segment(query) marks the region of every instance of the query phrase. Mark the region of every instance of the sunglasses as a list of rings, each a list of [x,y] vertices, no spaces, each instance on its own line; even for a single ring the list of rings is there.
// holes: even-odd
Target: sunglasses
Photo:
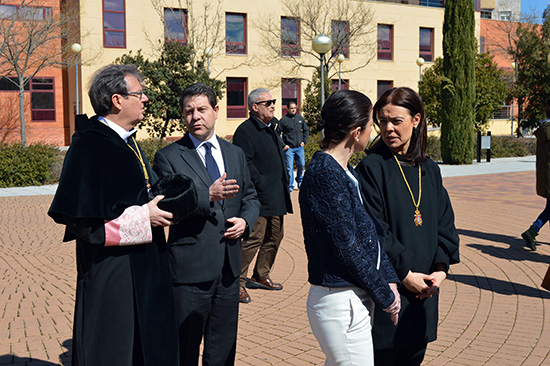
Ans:
[[[273,104],[274,106],[276,102],[276,99],[271,99],[273,100],[268,100],[256,102],[255,104],[261,104],[265,103],[266,108],[267,107],[269,107]]]

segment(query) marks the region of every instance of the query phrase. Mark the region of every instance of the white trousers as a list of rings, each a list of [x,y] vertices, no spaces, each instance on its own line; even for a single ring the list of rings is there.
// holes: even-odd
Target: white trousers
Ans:
[[[374,303],[366,291],[357,287],[331,288],[311,285],[307,301],[307,312],[310,325],[326,357],[325,365],[356,366],[374,366],[372,338],[371,332]]]

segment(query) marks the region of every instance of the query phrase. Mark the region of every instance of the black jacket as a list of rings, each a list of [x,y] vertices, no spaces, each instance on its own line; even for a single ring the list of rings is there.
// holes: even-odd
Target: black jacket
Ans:
[[[254,187],[251,182],[246,160],[242,150],[223,140],[218,138],[228,179],[236,179],[240,188],[236,196],[221,203],[209,201],[209,188],[212,182],[202,161],[190,137],[187,133],[183,138],[157,152],[155,156],[154,170],[161,176],[177,173],[183,174],[193,179],[198,196],[198,208],[197,213],[170,227],[168,242],[170,255],[170,270],[173,281],[177,283],[191,283],[211,281],[221,274],[226,252],[233,276],[238,277],[241,271],[241,239],[225,239],[224,234],[226,219],[233,217],[241,217],[246,221],[251,232],[258,216],[259,204]]]
[[[244,121],[237,129],[233,137],[233,143],[244,151],[250,172],[251,179],[255,186],[261,206],[260,209],[260,216],[277,216],[292,212],[292,205],[288,189],[289,183],[289,179],[284,156],[282,140],[275,132],[272,125],[269,127],[256,118],[251,116],[248,120]]]
[[[397,276],[383,249],[384,241],[384,231],[366,204],[362,204],[357,188],[340,165],[328,154],[316,151],[304,176],[299,195],[305,246],[308,259],[308,281],[316,285],[328,287],[339,287],[356,286],[366,290],[379,307],[388,308],[396,299],[387,283],[398,283]],[[348,167],[352,174],[357,177],[353,169]]]
[[[302,142],[306,145],[309,135],[309,129],[307,124],[305,120],[301,115],[297,114],[291,116],[287,115],[283,116],[277,125],[276,132],[281,135],[284,145],[287,145],[292,148],[300,147]]]

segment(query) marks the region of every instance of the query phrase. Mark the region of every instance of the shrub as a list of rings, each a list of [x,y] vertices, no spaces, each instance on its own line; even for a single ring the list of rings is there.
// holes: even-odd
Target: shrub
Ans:
[[[319,143],[321,139],[321,132],[317,132],[309,135],[308,142],[305,147],[305,156],[306,168],[309,163],[315,152],[320,150]],[[366,153],[361,151],[356,153],[351,157],[349,161],[352,166],[356,166],[366,155]]]
[[[0,144],[0,187],[11,187],[35,185],[50,184],[55,182],[59,179],[60,167],[63,158],[63,154],[55,147],[47,144],[37,143],[25,147],[20,144]]]
[[[508,157],[518,157],[530,155],[535,155],[536,151],[536,140],[532,138],[518,138],[510,136],[491,136],[491,156],[495,158]]]
[[[491,158],[518,157],[531,155],[535,155],[536,151],[536,140],[532,138],[518,138],[511,136],[491,136]],[[433,161],[441,161],[441,143],[439,137],[429,136],[427,143],[427,151]],[[477,157],[477,142],[474,146],[474,156]],[[486,150],[482,150],[482,158],[486,159]]]
[[[151,165],[153,165],[154,157],[157,151],[170,144],[171,143],[164,139],[152,138],[144,139],[138,141],[139,144],[144,153]]]

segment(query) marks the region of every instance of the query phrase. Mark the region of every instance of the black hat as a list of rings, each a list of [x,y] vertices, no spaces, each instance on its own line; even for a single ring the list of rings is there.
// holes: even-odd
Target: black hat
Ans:
[[[164,199],[158,202],[158,207],[163,210],[173,213],[175,222],[184,219],[197,209],[198,203],[198,198],[194,183],[190,177],[180,174],[171,174],[163,177],[156,182],[151,189],[151,193],[153,197],[159,195],[165,195]]]

